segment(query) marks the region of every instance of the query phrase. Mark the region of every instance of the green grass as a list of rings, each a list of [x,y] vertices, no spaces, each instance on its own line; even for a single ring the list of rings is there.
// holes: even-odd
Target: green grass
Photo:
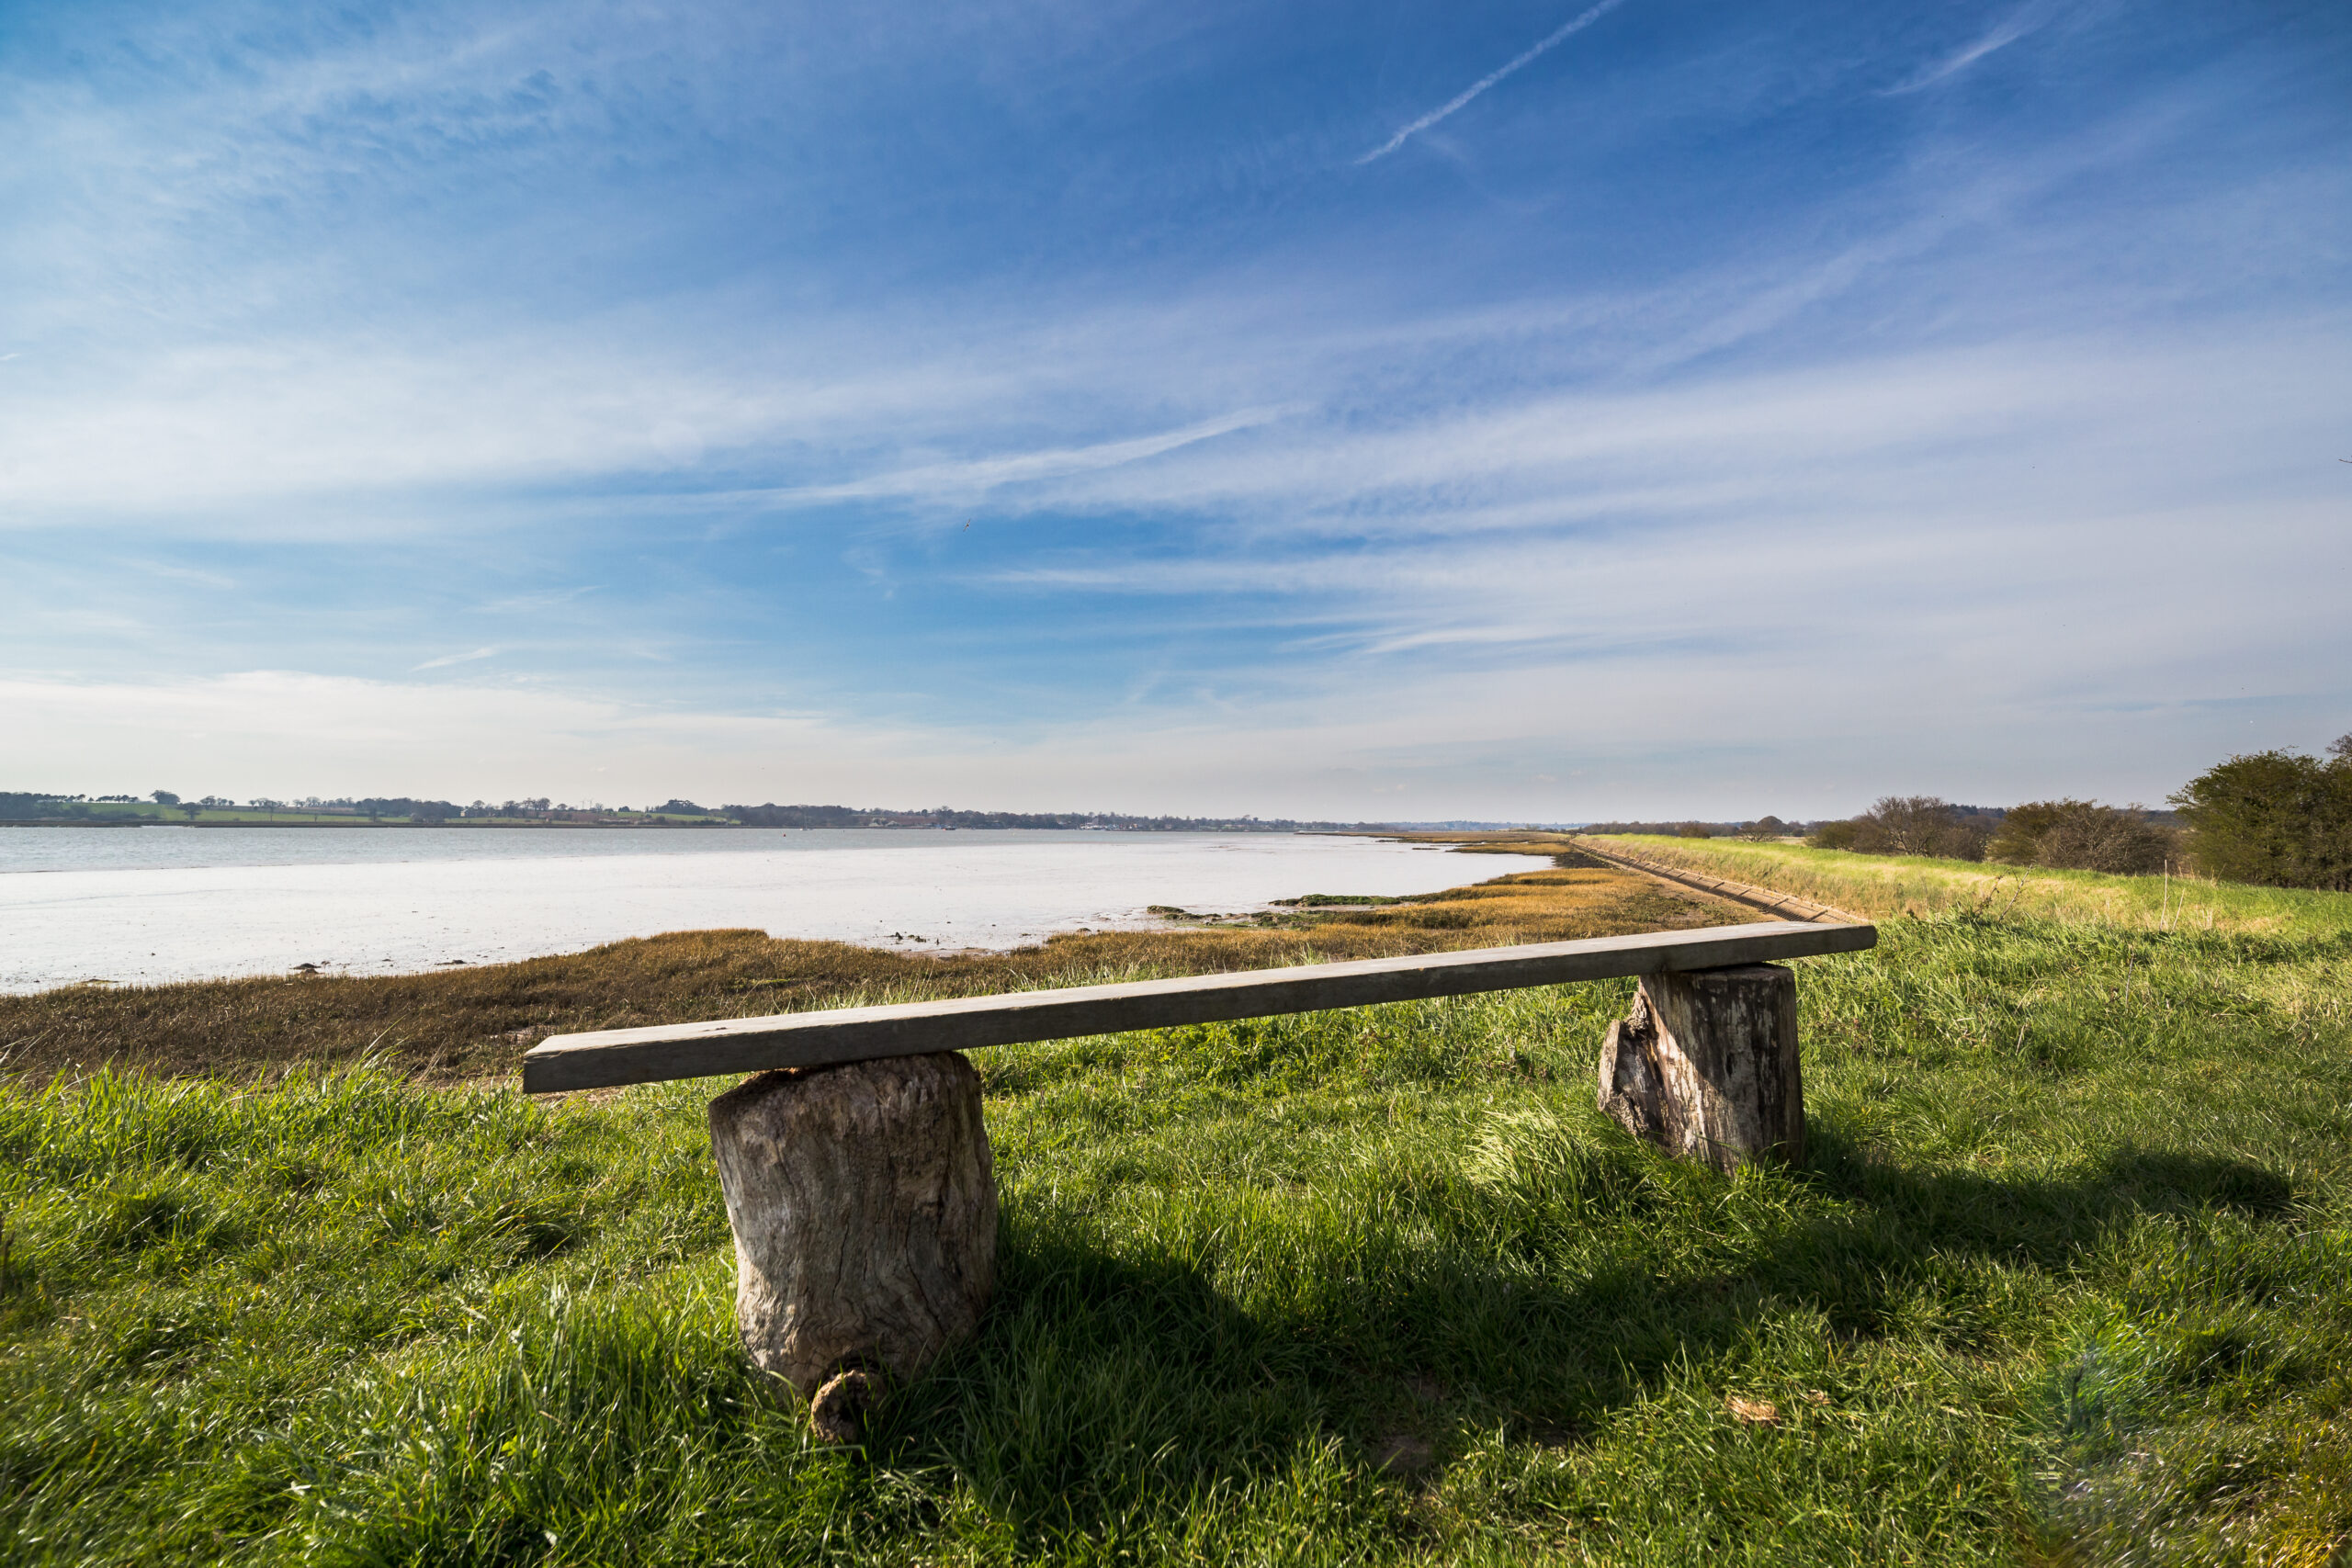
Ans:
[[[364,1069],[262,1085],[107,1074],[0,1099],[0,1198],[7,1206],[0,1361],[0,1561],[11,1562],[1947,1562],[2317,1563],[2344,1561],[2352,1518],[2352,897],[2267,930],[2148,925],[2009,908],[1891,919],[1876,952],[1801,964],[1812,1162],[1725,1179],[1657,1158],[1591,1110],[1595,1048],[1630,988],[1601,985],[991,1051],[982,1066],[1003,1201],[998,1298],[979,1337],[901,1396],[864,1451],[824,1450],[754,1382],[731,1342],[732,1258],[702,1121],[712,1083],[537,1103],[485,1089],[433,1089]]]

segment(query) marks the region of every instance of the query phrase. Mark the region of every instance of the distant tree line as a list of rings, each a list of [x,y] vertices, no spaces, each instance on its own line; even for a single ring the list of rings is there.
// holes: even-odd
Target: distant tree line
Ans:
[[[1807,838],[1814,846],[1865,853],[1915,855],[1981,861],[2007,814],[2002,808],[1951,804],[1935,795],[1883,796],[1871,809],[1852,818],[1819,824]]]
[[[2335,740],[2322,759],[2282,749],[2236,756],[2207,771],[2168,797],[2174,813],[2064,797],[2026,803],[2003,809],[1955,805],[1931,795],[1885,796],[1854,818],[1819,824],[1806,840],[1818,847],[1868,853],[1915,855],[2131,874],[2189,868],[2221,880],[2352,892],[2352,734]]]
[[[1372,829],[1382,824],[1299,820],[1286,818],[1149,817],[1104,812],[1038,813],[970,811],[948,807],[910,811],[888,808],[854,808],[834,805],[726,805],[716,813],[744,826],[802,829],[881,827],[936,827],[964,829],[1078,829],[1098,828],[1126,831],[1300,831]],[[686,802],[674,800],[662,809],[703,810]]]
[[[1020,813],[963,810],[946,807],[922,810],[822,805],[730,805],[711,808],[677,795],[642,812],[598,806],[573,806],[544,797],[458,803],[413,796],[308,798],[291,802],[258,797],[243,804],[217,795],[185,801],[177,793],[158,790],[142,799],[128,795],[92,796],[36,792],[0,792],[0,820],[130,822],[181,815],[192,821],[206,810],[304,814],[436,823],[460,819],[594,823],[624,818],[682,817],[763,828],[923,828],[1064,829],[1100,829],[1127,831],[1226,831],[1377,830],[1387,825],[1279,818],[1142,816],[1111,812]],[[136,813],[100,809],[104,806],[141,807]]]
[[[124,795],[91,795],[30,792],[0,792],[0,820],[87,820],[101,822],[119,820],[122,814],[98,809],[105,806],[140,803],[140,797]],[[153,799],[157,807],[191,813],[203,809],[202,804],[192,803],[184,807],[177,795],[160,791]]]
[[[1787,822],[1776,815],[1770,814],[1753,820],[1714,822],[1694,819],[1655,822],[1635,821],[1587,823],[1577,830],[1592,834],[1647,835],[1697,839],[1733,837],[1763,840],[1804,835],[1806,829],[1803,824]]]
[[[350,803],[359,814],[375,820],[384,818],[401,818],[422,821],[439,821],[464,815],[461,808],[447,801],[415,799],[409,797],[365,797]]]
[[[732,805],[722,807],[720,814],[741,825],[756,827],[802,829],[862,827],[871,814],[839,806],[799,805],[785,806],[767,804],[759,806]],[[683,804],[673,800],[672,807]]]
[[[2186,865],[2187,851],[2179,829],[2143,806],[2114,807],[2071,798],[2030,802],[2006,808],[1959,806],[1931,795],[1883,796],[1871,809],[1852,818],[1822,824],[1806,840],[1817,847],[1875,854],[1895,854],[2134,874]]]
[[[77,796],[65,796],[27,792],[0,792],[0,819],[52,819],[63,818],[85,818],[95,815],[89,804]]]
[[[260,796],[243,803],[215,795],[187,800],[173,791],[156,790],[142,797],[128,795],[87,795],[33,792],[0,792],[0,819],[124,821],[127,814],[98,809],[102,806],[151,804],[154,809],[133,815],[127,819],[153,819],[177,813],[192,819],[205,810],[283,811],[435,822],[461,818],[529,817],[572,810],[542,798],[493,804],[478,800],[467,807],[447,801],[408,797],[311,797],[294,803]]]

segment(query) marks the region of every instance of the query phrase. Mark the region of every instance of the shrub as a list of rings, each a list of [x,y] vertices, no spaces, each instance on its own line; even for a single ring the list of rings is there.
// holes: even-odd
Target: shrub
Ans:
[[[2179,854],[2177,837],[2171,829],[2149,820],[2140,806],[2120,808],[2072,798],[2023,804],[2009,809],[1985,850],[1985,858],[2009,863],[2132,874],[2157,871]]]
[[[1976,808],[1959,808],[1936,796],[1883,796],[1869,811],[1845,823],[1824,824],[1809,840],[1818,847],[1850,850],[1866,853],[1914,855],[1966,860],[1982,860],[1989,830]]]
[[[2208,771],[2170,797],[2191,829],[2190,851],[2204,872],[2224,880],[2275,886],[2352,891],[2352,734],[2335,740],[2326,761],[2282,750],[2235,756]]]

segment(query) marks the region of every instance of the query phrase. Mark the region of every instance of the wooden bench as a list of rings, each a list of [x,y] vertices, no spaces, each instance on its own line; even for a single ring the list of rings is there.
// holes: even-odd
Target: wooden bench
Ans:
[[[997,1200],[977,1075],[958,1052],[991,1046],[1619,977],[1641,979],[1632,1016],[1611,1026],[1600,1055],[1599,1102],[1628,1128],[1675,1154],[1728,1169],[1756,1156],[1803,1157],[1804,1126],[1793,975],[1772,961],[1863,950],[1876,942],[1870,925],[1774,922],[554,1036],[525,1054],[522,1087],[532,1094],[740,1073],[757,1074],[712,1101],[711,1134],[738,1254],[738,1325],[752,1360],[808,1395],[820,1432],[851,1441],[887,1377],[906,1377],[976,1325],[992,1285]]]

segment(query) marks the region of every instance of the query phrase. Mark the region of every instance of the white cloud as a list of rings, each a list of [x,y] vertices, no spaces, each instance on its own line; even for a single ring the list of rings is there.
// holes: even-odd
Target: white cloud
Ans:
[[[1900,84],[1884,91],[1885,96],[1914,93],[1955,74],[2039,28],[2042,21],[2030,6],[2012,15],[1970,43],[1928,64]]]
[[[820,711],[728,711],[535,683],[419,684],[267,671],[161,683],[24,675],[0,682],[18,776],[0,787],[130,788],[141,779],[229,795],[340,793],[808,800],[1378,816],[1396,813],[1399,789],[1450,815],[1596,817],[1682,811],[1721,815],[1846,811],[1898,787],[1999,802],[2063,787],[2115,799],[2155,799],[2225,751],[2303,726],[2317,742],[2343,728],[2340,508],[2323,500],[2267,509],[2262,530],[2243,530],[2236,505],[1975,517],[1967,529],[1855,515],[1833,534],[1760,531],[1730,518],[1686,533],[1666,559],[1640,537],[1418,541],[1333,559],[1159,562],[1119,587],[1235,604],[1254,592],[1323,596],[1321,613],[1283,612],[1301,639],[1245,671],[1171,666],[1116,701],[1023,720],[914,725]],[[2248,678],[2264,670],[2301,673],[2266,686]]]
[[[149,560],[133,558],[121,563],[146,574],[169,580],[190,582],[199,586],[220,591],[233,591],[238,586],[234,580],[220,573],[198,569]]]
[[[467,652],[451,654],[429,660],[412,667],[412,672],[419,672],[429,670],[449,667],[495,657],[503,650],[495,646],[487,646]]]
[[[2245,479],[2259,495],[2312,488],[2312,475],[2283,467],[2297,445],[2321,436],[2327,411],[2352,396],[2352,374],[2313,344],[2345,340],[2346,323],[2324,319],[2174,336],[2161,345],[2086,340],[1889,356],[1611,393],[1544,393],[1387,428],[1361,429],[1345,421],[1294,421],[1240,445],[1171,455],[1153,464],[1043,483],[1017,499],[1025,505],[1070,509],[1152,509],[1238,518],[1246,534],[1368,536],[1657,526],[1732,516],[1826,538],[1908,512],[1911,528],[2014,505],[2074,507]]]
[[[1080,446],[1001,454],[977,460],[926,464],[838,483],[763,491],[734,492],[738,498],[789,504],[883,498],[933,502],[976,498],[1007,486],[1061,479],[1122,467],[1239,431],[1267,424],[1297,409],[1247,409],[1166,432]]]
[[[1408,139],[1451,117],[1471,102],[1571,37],[1594,24],[1620,5],[1623,0],[1600,0],[1502,65],[1485,75],[1436,109],[1425,113],[1399,129],[1386,141],[1354,161],[1359,165],[1372,164],[1397,151]]]

